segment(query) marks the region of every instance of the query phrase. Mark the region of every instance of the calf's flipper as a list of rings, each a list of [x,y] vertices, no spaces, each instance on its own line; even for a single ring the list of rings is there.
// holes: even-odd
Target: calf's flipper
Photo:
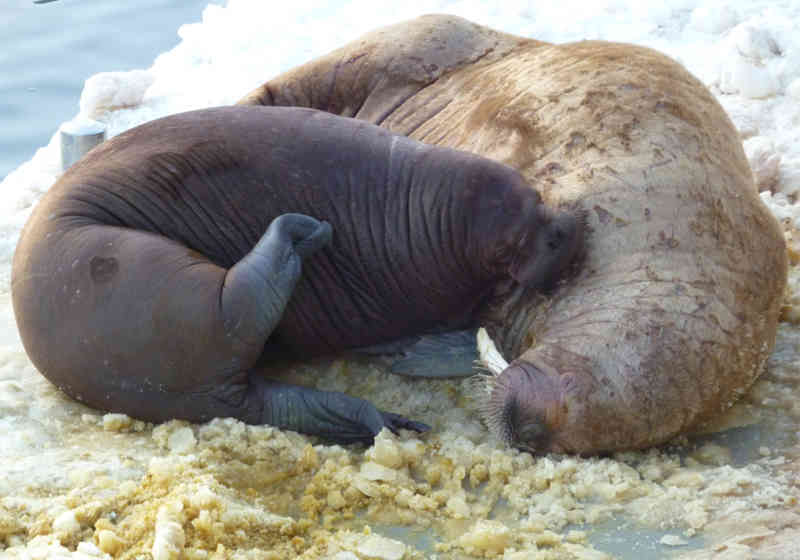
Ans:
[[[422,423],[409,420],[397,414],[381,411],[367,401],[338,392],[331,392],[296,386],[265,379],[254,372],[250,376],[250,382],[263,406],[261,422],[281,428],[319,436],[327,440],[345,444],[356,443],[371,443],[384,426],[396,434],[401,428],[421,432],[428,431],[430,427]]]
[[[357,353],[369,355],[391,355],[389,369],[391,373],[410,377],[433,378],[466,377],[474,374],[474,366],[478,356],[476,338],[478,329],[467,329],[418,336],[401,339],[387,343],[356,349]]]
[[[227,272],[223,286],[221,305],[227,334],[249,345],[255,345],[261,348],[280,320],[301,274],[302,261],[329,244],[332,237],[332,230],[329,224],[301,214],[284,214],[273,220],[266,232],[252,250]]]

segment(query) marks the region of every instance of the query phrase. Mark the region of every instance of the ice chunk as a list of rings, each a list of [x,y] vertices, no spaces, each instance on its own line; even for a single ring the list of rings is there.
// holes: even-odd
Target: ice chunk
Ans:
[[[778,81],[771,73],[767,67],[758,64],[734,53],[722,64],[719,86],[721,91],[725,93],[738,93],[746,98],[757,99],[766,98],[776,94],[779,89]]]
[[[196,445],[196,440],[192,430],[190,427],[182,427],[174,431],[168,438],[168,446],[171,451],[182,454],[192,451]]]
[[[796,78],[787,86],[786,93],[790,96],[800,101],[800,78]]]
[[[134,70],[127,72],[105,72],[96,74],[87,79],[84,85],[79,104],[81,113],[90,117],[96,118],[106,112],[121,108],[139,106],[147,90],[155,80],[154,76],[149,72],[144,70]]]
[[[181,524],[177,521],[175,512],[163,505],[158,511],[155,527],[155,536],[151,552],[154,560],[176,560],[181,557],[185,542],[185,535]]]
[[[731,28],[737,24],[739,19],[738,13],[728,5],[720,2],[705,2],[696,7],[692,12],[690,18],[689,26],[694,29],[708,33],[715,34],[719,34]]]
[[[756,61],[764,61],[777,56],[781,55],[781,50],[773,37],[767,30],[758,28],[748,24],[742,24],[735,27],[729,35],[728,40],[743,57]]]
[[[781,157],[776,151],[775,146],[773,141],[767,137],[763,136],[755,136],[744,141],[743,146],[751,168],[756,186],[759,192],[767,190],[774,190],[778,182]]]
[[[360,557],[377,560],[401,560],[406,555],[406,545],[398,541],[377,535],[370,535],[358,546],[357,551]]]
[[[80,525],[76,518],[75,511],[71,510],[67,510],[59,515],[53,520],[52,527],[54,532],[63,534],[66,536],[72,535],[80,531]]]

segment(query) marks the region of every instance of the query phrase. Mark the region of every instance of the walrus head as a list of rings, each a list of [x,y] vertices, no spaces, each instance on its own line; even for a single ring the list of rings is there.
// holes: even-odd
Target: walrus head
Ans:
[[[476,377],[476,382],[484,386],[482,391],[486,396],[480,403],[482,417],[495,436],[509,445],[534,454],[546,452],[568,452],[574,450],[575,446],[570,429],[571,417],[580,412],[581,400],[586,398],[576,380],[580,365],[568,351],[562,356],[558,367],[551,366],[547,361],[520,357],[510,363],[506,362],[485,329],[479,329],[477,341],[480,361],[489,373]]]
[[[554,208],[545,204],[537,190],[530,185],[514,169],[496,164],[480,170],[481,174],[475,173],[473,180],[482,180],[493,185],[491,191],[497,195],[492,198],[477,195],[478,189],[468,189],[469,194],[466,198],[472,208],[473,215],[470,222],[477,230],[472,237],[481,241],[476,251],[487,275],[495,279],[509,278],[521,286],[541,292],[550,292],[566,274],[568,268],[583,254],[586,217],[584,213],[576,207]]]
[[[571,212],[557,213],[540,203],[536,211],[540,215],[535,219],[543,225],[529,234],[521,234],[509,265],[508,272],[519,284],[545,292],[553,289],[570,264],[574,262],[581,253],[584,246],[584,220],[580,214]]]

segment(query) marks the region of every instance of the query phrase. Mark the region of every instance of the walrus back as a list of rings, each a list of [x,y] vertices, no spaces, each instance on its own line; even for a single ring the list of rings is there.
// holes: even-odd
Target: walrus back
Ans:
[[[507,340],[520,358],[558,376],[567,394],[568,411],[553,429],[556,449],[587,452],[640,447],[660,443],[723,410],[745,391],[761,372],[773,345],[787,268],[784,238],[775,220],[759,199],[737,132],[710,92],[681,66],[655,51],[629,45],[589,42],[533,50],[496,71],[506,78],[514,66],[516,87],[539,101],[534,134],[548,143],[531,147],[544,153],[523,174],[540,179],[544,198],[579,204],[588,212],[589,248],[581,274],[549,303],[545,316],[527,309],[529,330]]]
[[[554,402],[527,402],[531,417],[552,418],[546,450],[596,452],[655,445],[687,430],[729,406],[759,375],[773,345],[787,269],[785,245],[779,226],[758,197],[737,131],[707,88],[677,63],[654,50],[630,45],[594,41],[563,45],[548,45],[519,38],[517,47],[497,60],[485,60],[441,78],[381,120],[382,126],[495,159],[518,169],[551,207],[565,205],[584,209],[587,219],[586,258],[577,277],[564,285],[544,306],[539,294],[519,289],[485,309],[484,319],[509,355],[537,367],[554,387]],[[448,103],[431,117],[427,108],[442,100]]]

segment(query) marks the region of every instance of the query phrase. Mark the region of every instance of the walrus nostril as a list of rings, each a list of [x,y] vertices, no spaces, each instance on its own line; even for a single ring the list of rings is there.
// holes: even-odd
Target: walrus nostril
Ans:
[[[531,453],[541,453],[549,448],[552,437],[552,433],[542,419],[538,421],[528,422],[517,427],[516,431],[512,431],[512,438],[511,445],[515,447]]]

